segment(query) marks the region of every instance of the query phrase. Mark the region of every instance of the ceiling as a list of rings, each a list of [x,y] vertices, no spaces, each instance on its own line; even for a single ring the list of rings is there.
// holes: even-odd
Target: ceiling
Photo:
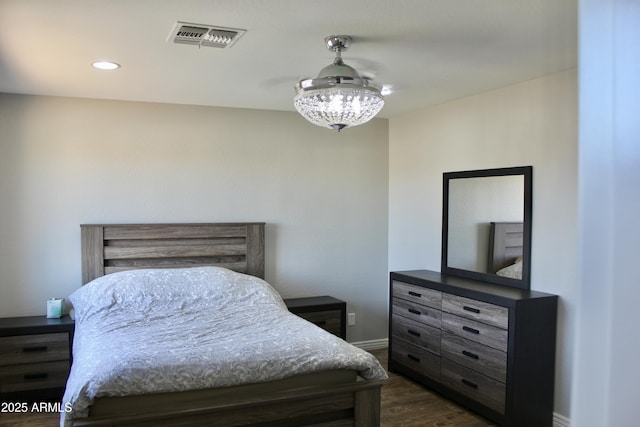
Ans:
[[[0,92],[293,111],[294,82],[302,78],[315,77],[322,67],[332,62],[333,54],[324,45],[324,37],[333,34],[346,34],[353,38],[352,46],[342,55],[345,63],[390,88],[381,117],[393,117],[416,109],[523,81],[577,66],[577,0],[181,0],[0,0]],[[176,21],[244,29],[248,31],[231,48],[223,49],[176,44],[168,40]],[[122,65],[120,69],[108,72],[92,68],[91,63],[97,60],[112,60]]]

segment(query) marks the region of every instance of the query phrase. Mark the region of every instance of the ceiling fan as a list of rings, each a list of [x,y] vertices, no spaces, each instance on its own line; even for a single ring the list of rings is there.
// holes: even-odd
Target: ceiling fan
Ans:
[[[336,55],[333,63],[326,66],[320,71],[316,78],[299,80],[294,87],[297,93],[294,99],[294,106],[299,113],[313,124],[339,131],[345,128],[366,123],[378,114],[384,105],[384,97],[382,93],[382,85],[362,75],[354,68],[344,63],[342,56],[342,52],[348,49],[352,41],[351,37],[344,35],[333,35],[325,38],[326,47]]]

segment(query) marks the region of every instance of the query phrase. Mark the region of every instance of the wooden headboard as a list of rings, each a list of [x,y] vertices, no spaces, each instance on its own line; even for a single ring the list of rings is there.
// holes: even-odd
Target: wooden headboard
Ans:
[[[489,245],[488,270],[489,273],[495,273],[499,270],[514,263],[517,258],[523,255],[524,228],[522,222],[491,222]]]
[[[83,284],[106,274],[134,269],[157,268],[171,268],[201,266],[221,266],[236,271],[264,278],[264,223],[197,223],[193,224],[116,224],[112,225],[86,224],[81,225],[82,275]]]

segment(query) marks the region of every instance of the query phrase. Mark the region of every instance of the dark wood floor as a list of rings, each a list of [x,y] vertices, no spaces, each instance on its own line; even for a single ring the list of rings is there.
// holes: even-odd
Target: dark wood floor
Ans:
[[[400,375],[389,373],[389,378],[382,387],[381,420],[381,426],[386,427],[483,427],[494,426],[494,424],[474,413],[465,409],[449,400]],[[387,349],[371,351],[387,370]]]
[[[382,389],[381,422],[382,427],[484,427],[493,426],[493,424],[473,413],[413,382],[402,376],[390,373],[389,377]],[[54,427],[59,425],[59,416],[55,414],[12,414],[0,413],[0,427]],[[387,349],[371,351],[387,369]]]

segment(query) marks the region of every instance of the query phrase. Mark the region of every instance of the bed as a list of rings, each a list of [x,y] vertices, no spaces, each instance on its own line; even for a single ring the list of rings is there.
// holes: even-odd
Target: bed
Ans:
[[[330,425],[377,426],[380,421],[380,388],[387,375],[372,355],[351,345],[287,311],[279,295],[264,280],[264,223],[216,223],[208,224],[81,225],[84,286],[69,297],[76,307],[76,331],[74,341],[74,360],[63,402],[73,410],[60,416],[62,426],[247,425],[275,426]],[[151,359],[172,362],[149,367]],[[187,359],[195,365],[193,373],[181,361]],[[108,376],[109,365],[114,362],[116,375]],[[122,385],[133,388],[126,392],[119,390]],[[182,336],[180,345],[173,337]]]
[[[522,279],[523,233],[523,222],[491,222],[490,227],[489,251],[488,264],[488,272],[502,276],[517,279]]]

